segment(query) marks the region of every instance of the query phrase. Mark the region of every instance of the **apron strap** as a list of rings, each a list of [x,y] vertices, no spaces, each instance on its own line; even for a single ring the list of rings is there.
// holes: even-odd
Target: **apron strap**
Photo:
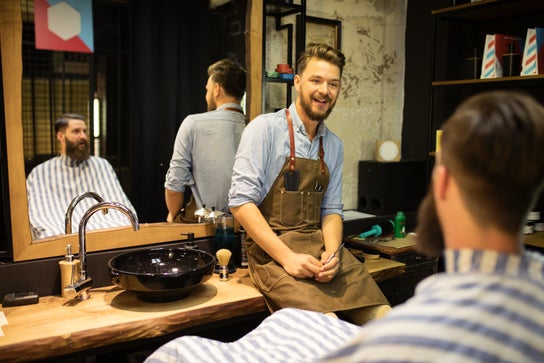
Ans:
[[[243,114],[243,111],[240,109],[232,107],[229,107],[225,108],[225,110],[237,112]]]
[[[319,149],[318,156],[320,161],[321,171],[323,175],[325,174],[325,170],[324,155],[325,155],[323,146],[322,135],[319,140],[320,146],[319,144]]]
[[[288,125],[290,140],[290,153],[289,164],[290,162],[289,169],[291,171],[295,171],[295,152],[294,133],[292,119],[289,111],[286,107],[286,117]]]
[[[243,110],[239,109],[240,108],[230,107],[226,107],[225,110],[236,112],[240,113],[244,115],[244,119],[247,126],[248,119],[247,121],[247,116],[245,115],[244,114]]]
[[[290,138],[290,157],[289,161],[290,163],[289,170],[294,172],[295,168],[295,152],[294,137],[294,133],[292,119],[290,114],[289,109],[286,108],[286,117],[288,125],[289,132]],[[321,170],[322,174],[325,174],[324,152],[322,136],[319,139],[319,148],[318,157],[320,161]]]

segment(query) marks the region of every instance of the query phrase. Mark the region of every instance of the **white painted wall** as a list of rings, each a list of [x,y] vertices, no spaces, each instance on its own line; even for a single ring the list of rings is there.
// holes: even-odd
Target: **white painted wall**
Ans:
[[[326,121],[327,126],[344,141],[345,157],[343,179],[343,195],[344,209],[357,209],[358,161],[375,159],[375,142],[382,139],[401,140],[404,88],[406,7],[407,0],[307,0],[307,15],[322,18],[340,20],[342,24],[341,49],[347,60],[343,75],[341,94],[334,110]],[[267,70],[278,63],[285,63],[286,55],[284,34],[279,34],[273,30],[274,23],[269,19],[267,23],[266,60]],[[270,84],[268,92],[272,92],[278,100],[269,107],[282,107],[283,87]]]

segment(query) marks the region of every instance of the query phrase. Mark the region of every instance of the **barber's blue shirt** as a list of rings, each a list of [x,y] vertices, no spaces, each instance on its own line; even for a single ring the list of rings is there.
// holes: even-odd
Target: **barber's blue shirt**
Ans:
[[[274,113],[264,114],[257,117],[245,128],[235,159],[231,187],[229,193],[229,207],[235,207],[248,203],[260,205],[270,190],[290,154],[289,133],[284,109]],[[342,215],[343,204],[342,197],[343,144],[340,139],[322,123],[318,128],[316,136],[311,142],[298,115],[294,102],[289,109],[293,122],[295,137],[296,157],[318,160],[319,138],[323,136],[324,160],[330,172],[329,186],[324,196],[321,208],[321,217],[332,213]]]
[[[164,187],[170,190],[183,193],[187,186],[191,188],[198,209],[203,206],[212,207],[224,212],[228,211],[227,203],[228,199],[227,194],[231,183],[232,169],[234,158],[245,124],[245,117],[239,104],[229,103],[223,105],[212,111],[187,116],[179,128],[176,138],[170,165],[165,178]]]

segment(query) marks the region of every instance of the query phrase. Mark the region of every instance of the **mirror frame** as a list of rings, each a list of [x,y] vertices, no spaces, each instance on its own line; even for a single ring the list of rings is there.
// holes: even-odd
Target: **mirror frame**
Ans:
[[[37,240],[32,240],[28,212],[28,207],[24,161],[22,115],[22,21],[20,0],[2,0],[0,4],[0,43],[2,58],[2,82],[4,97],[6,146],[7,153],[6,157],[8,165],[8,178],[11,224],[11,238],[13,257],[14,262],[60,256],[64,255],[66,245],[71,244],[75,253],[79,251],[79,239],[78,234],[63,235]],[[87,232],[87,252],[155,244],[172,241],[187,240],[186,234],[190,232],[197,238],[213,236],[213,227],[212,223],[190,224],[174,224],[165,222],[161,223],[140,224],[140,230],[135,232],[131,226],[96,230]]]

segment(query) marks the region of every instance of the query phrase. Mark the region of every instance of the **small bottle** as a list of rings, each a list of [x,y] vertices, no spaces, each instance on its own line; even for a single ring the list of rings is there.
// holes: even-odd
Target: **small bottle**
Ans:
[[[236,240],[234,232],[234,217],[230,214],[221,214],[220,216],[216,217],[214,221],[215,227],[215,233],[214,237],[215,251],[216,252],[222,249],[228,249],[233,255],[231,261],[228,266],[229,273],[235,273],[237,264],[236,262],[240,255],[236,249]],[[216,264],[216,273],[218,268]]]
[[[65,287],[73,284],[78,279],[80,267],[80,263],[78,259],[75,259],[72,253],[71,244],[66,245],[66,253],[65,258],[59,261],[61,280],[61,288],[62,296],[65,297],[64,289]]]
[[[248,268],[247,248],[246,239],[246,234],[245,230],[241,227],[239,228],[240,248],[240,268]]]
[[[405,231],[405,227],[406,219],[405,215],[402,211],[398,211],[394,219],[394,234],[395,238],[404,238],[406,234]]]
[[[222,249],[224,244],[223,239],[223,237],[222,216],[216,216],[215,207],[212,207],[212,212],[214,216],[212,220],[210,220],[214,225],[214,249],[213,253],[215,253],[219,250]]]

